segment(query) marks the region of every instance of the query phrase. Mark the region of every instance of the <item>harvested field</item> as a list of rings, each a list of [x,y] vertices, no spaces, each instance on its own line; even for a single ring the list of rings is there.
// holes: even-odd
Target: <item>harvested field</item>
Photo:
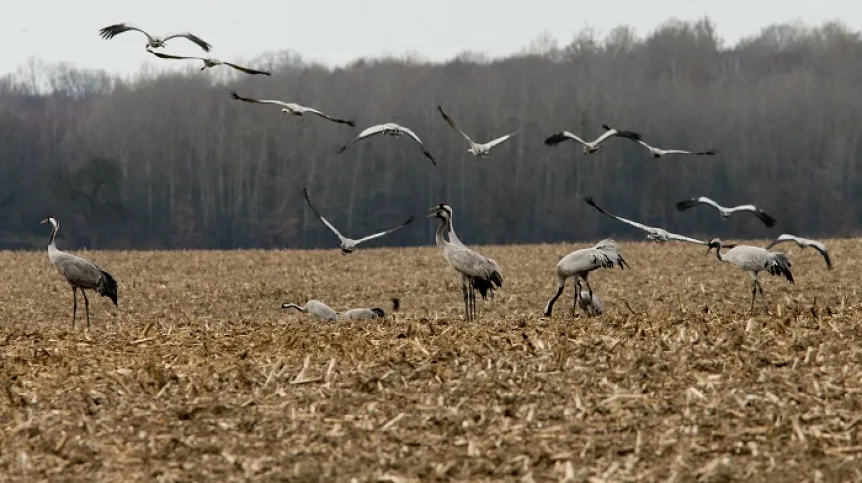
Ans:
[[[791,257],[796,284],[766,275],[761,277],[773,313],[749,315],[750,281],[745,273],[692,245],[619,244],[632,270],[597,271],[590,278],[596,293],[605,299],[606,314],[598,319],[571,316],[572,288],[568,288],[551,319],[540,314],[556,287],[552,269],[560,257],[587,244],[478,247],[501,264],[505,283],[493,302],[480,301],[477,321],[463,322],[460,286],[436,248],[362,249],[347,257],[337,251],[147,252],[92,252],[85,255],[115,274],[120,284],[119,310],[104,298],[90,294],[93,326],[85,331],[81,303],[77,328],[70,329],[71,292],[42,253],[0,253],[4,274],[0,299],[0,368],[6,393],[0,396],[0,472],[6,480],[216,481],[235,480],[345,481],[514,480],[839,481],[862,480],[862,316],[859,279],[862,241],[827,240],[836,268],[829,272],[816,250],[780,245]],[[277,308],[284,301],[303,303],[312,296],[338,309],[377,305],[387,310],[387,320],[327,323]],[[390,297],[401,299],[401,311],[390,315]]]

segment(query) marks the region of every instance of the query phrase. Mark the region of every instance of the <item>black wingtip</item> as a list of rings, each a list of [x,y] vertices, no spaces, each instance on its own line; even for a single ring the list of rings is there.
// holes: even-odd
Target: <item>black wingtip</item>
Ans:
[[[602,124],[603,129],[604,129],[607,131],[612,129],[606,124]]]
[[[353,120],[346,120],[344,123],[352,127],[354,127],[356,126],[356,122]]]
[[[584,201],[591,206],[596,207],[596,205],[592,197],[588,195],[584,197]]]
[[[229,94],[229,95],[232,99],[239,100],[240,98],[240,97],[235,89],[232,89]]]
[[[566,139],[562,132],[558,132],[551,135],[544,140],[544,144],[547,146],[554,146],[558,144]]]
[[[341,154],[346,150],[347,146],[345,145],[346,146],[342,146],[337,149],[337,154]]]
[[[754,213],[767,227],[771,228],[775,226],[777,222],[777,220],[762,210],[759,210]]]
[[[676,206],[677,211],[684,211],[691,208],[699,203],[697,201],[696,199],[688,199],[690,200],[685,200],[677,202],[675,206]]]
[[[709,149],[703,154],[708,155],[716,155],[717,153],[718,152],[714,149]]]

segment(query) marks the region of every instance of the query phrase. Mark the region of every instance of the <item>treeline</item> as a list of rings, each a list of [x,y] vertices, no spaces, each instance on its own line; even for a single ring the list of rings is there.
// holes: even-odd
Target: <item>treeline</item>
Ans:
[[[733,237],[766,237],[786,231],[806,236],[855,235],[862,219],[862,141],[862,37],[837,23],[817,27],[780,25],[726,48],[710,20],[690,22],[669,22],[643,39],[621,26],[602,39],[583,31],[564,48],[541,36],[521,53],[498,61],[467,52],[442,65],[404,58],[361,60],[340,69],[308,64],[290,52],[253,60],[250,64],[273,69],[271,79],[236,75],[226,69],[199,72],[197,63],[180,72],[143,73],[134,79],[121,79],[99,72],[33,62],[0,80],[0,248],[43,247],[49,230],[37,222],[52,214],[61,221],[61,240],[70,248],[157,248],[332,247],[336,241],[307,208],[300,193],[304,185],[324,215],[346,234],[358,237],[395,225],[414,213],[418,222],[379,244],[432,244],[434,225],[423,218],[428,208],[445,200],[454,207],[458,236],[470,244],[545,242],[594,239],[609,235],[622,239],[641,234],[605,219],[581,201],[587,193],[615,214],[688,234]],[[563,128],[594,139],[604,123],[637,131],[655,146],[718,150],[718,156],[651,159],[638,144],[615,138],[596,154],[586,156],[572,142],[549,149],[542,140]],[[746,218],[724,221],[706,207],[678,214],[675,201],[703,194],[727,205],[755,202],[780,220],[774,231]],[[413,128],[440,163],[436,170],[407,139],[376,138],[353,146],[341,156],[335,150],[368,126],[389,120]],[[278,108],[241,103],[228,98],[231,89],[250,97],[296,101],[358,122],[356,129],[311,117],[303,121],[282,115]],[[526,125],[527,129],[483,160],[468,155],[466,141],[446,125],[435,108],[439,104],[474,138],[485,141]]]

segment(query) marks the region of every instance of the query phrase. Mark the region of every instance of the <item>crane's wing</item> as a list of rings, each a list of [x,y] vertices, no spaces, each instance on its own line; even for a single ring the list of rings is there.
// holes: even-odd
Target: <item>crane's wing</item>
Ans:
[[[421,140],[413,131],[408,128],[399,125],[399,129],[413,139],[420,147],[424,155],[431,161],[434,166],[438,166],[437,165],[436,161],[429,151],[425,148]]]
[[[777,220],[762,210],[755,207],[754,205],[749,204],[747,205],[741,205],[728,210],[732,212],[747,211],[751,212],[759,219],[768,227],[773,227],[777,222]]]
[[[305,187],[302,192],[302,193],[312,211],[333,233],[337,235],[340,240],[344,240],[345,238],[342,234],[323,217],[321,215],[313,205],[307,193],[307,189]]]
[[[151,50],[149,52],[154,55],[160,58],[167,59],[185,59],[206,60],[200,57],[188,56],[181,56],[159,52]]]
[[[438,110],[441,114],[444,119],[451,128],[462,135],[471,145],[476,144],[466,133],[462,131],[450,117],[443,111],[442,107],[438,105]]]
[[[235,89],[230,91],[230,96],[232,99],[239,100],[245,102],[266,104],[279,105],[284,107],[288,107],[288,103],[282,101],[276,100],[260,100],[239,96]]]
[[[665,150],[665,154],[679,154],[702,155],[715,155],[716,151],[712,149],[705,151],[699,151],[695,152],[686,150],[673,149],[669,150]]]
[[[651,151],[655,149],[657,149],[644,141],[642,140],[638,140],[635,142],[637,142]]]
[[[414,221],[414,216],[410,216],[405,222],[395,227],[382,232],[367,236],[357,240],[356,241],[357,244],[377,238],[388,234],[398,230],[403,227],[410,224]]]
[[[201,47],[205,52],[210,52],[212,46],[208,43],[203,40],[199,37],[188,32],[181,32],[167,35],[163,38],[165,42],[170,39],[180,37],[185,38],[191,41]]]
[[[271,72],[259,70],[249,68],[240,66],[229,62],[224,62],[224,64],[242,72],[253,75],[260,74],[270,76]]]
[[[333,117],[327,115],[322,112],[315,109],[303,106],[300,106],[303,112],[306,112],[317,115],[323,118],[336,123],[346,124],[350,126],[355,127],[355,122],[351,120],[346,120]]]
[[[488,149],[492,148],[509,140],[513,136],[521,131],[519,130],[510,133],[506,135],[502,136],[487,143]]]
[[[830,256],[827,249],[823,243],[811,240],[809,240],[811,246],[814,248],[823,256],[829,270],[833,269],[832,268],[832,264]]]
[[[678,241],[686,242],[696,244],[705,245],[709,245],[706,241],[694,239],[692,238],[668,232],[667,231],[668,238]]]
[[[382,133],[385,129],[385,125],[381,124],[367,128],[360,133],[357,137],[352,140],[347,144],[339,148],[337,152],[342,153],[351,145],[357,142],[365,139],[374,135]]]
[[[618,216],[608,212],[602,208],[597,205],[594,201],[591,196],[585,196],[584,200],[588,204],[599,211],[599,212],[617,220],[635,227],[648,232],[652,230],[653,228]]]
[[[790,234],[781,234],[765,247],[768,250],[774,246],[788,241],[794,241],[798,246],[803,246],[802,239]]]
[[[688,200],[681,201],[676,204],[677,211],[684,211],[700,204],[706,204],[715,208],[719,210],[724,209],[714,201],[709,198],[701,196],[702,197],[692,198]]]
[[[129,31],[137,31],[143,33],[150,41],[154,40],[150,34],[140,28],[131,24],[123,23],[116,24],[105,27],[99,30],[100,36],[104,39],[110,39],[121,33]]]
[[[558,132],[551,135],[545,139],[544,144],[547,146],[554,146],[569,139],[575,140],[576,141],[583,145],[587,144],[583,139],[572,133],[568,131],[561,131],[563,132]]]
[[[609,138],[614,136],[619,137],[626,138],[634,141],[638,141],[641,139],[641,135],[635,132],[625,130],[621,130],[612,128],[605,124],[601,125],[606,131],[593,142],[594,145],[597,145]]]

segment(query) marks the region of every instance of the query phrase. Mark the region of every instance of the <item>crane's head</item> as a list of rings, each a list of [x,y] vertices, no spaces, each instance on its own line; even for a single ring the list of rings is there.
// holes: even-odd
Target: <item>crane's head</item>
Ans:
[[[59,223],[54,217],[50,217],[41,221],[40,224],[50,223],[55,229],[59,227]]]
[[[342,256],[343,255],[348,255],[355,251],[355,247],[352,247],[346,246],[342,244],[340,247]]]
[[[712,249],[715,248],[716,250],[720,250],[723,246],[723,241],[719,238],[712,238],[708,243],[708,248],[706,254],[709,254]]]
[[[452,208],[446,203],[442,203],[430,209],[427,218],[438,218],[442,219],[447,220],[452,216],[453,212]]]

